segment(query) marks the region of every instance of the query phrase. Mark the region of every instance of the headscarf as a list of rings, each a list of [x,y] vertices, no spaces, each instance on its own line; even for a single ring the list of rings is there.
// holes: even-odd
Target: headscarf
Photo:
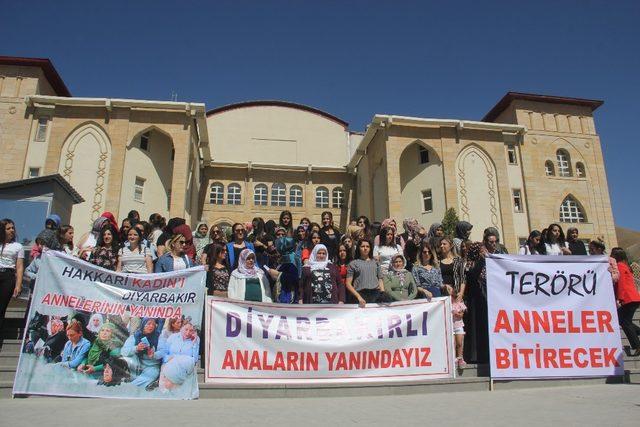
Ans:
[[[161,331],[161,326],[157,318],[143,318],[140,324],[138,330],[134,334],[134,340],[135,345],[139,344],[144,336],[149,342],[149,344],[152,348],[157,349],[158,341]],[[154,331],[149,334],[144,334],[144,328],[147,323],[153,319],[156,323],[156,327]]]
[[[471,231],[473,227],[473,225],[468,222],[464,221],[460,221],[456,223],[455,231],[456,237],[464,241],[468,239],[469,234]]]
[[[397,227],[391,226],[393,225],[391,224],[396,222],[394,218],[387,218],[382,221],[380,229],[382,229],[386,227],[390,227],[394,228],[394,231],[397,231]]]
[[[163,231],[168,233],[173,235],[174,231],[173,230],[180,225],[186,224],[186,223],[185,219],[177,217],[174,217],[169,220],[164,230]]]
[[[87,358],[87,364],[94,366],[100,364],[103,353],[108,353],[104,356],[108,356],[109,352],[117,348],[122,347],[122,342],[116,337],[117,333],[117,327],[112,323],[107,322],[101,326],[94,341],[89,350]],[[110,328],[112,332],[111,339],[102,341],[99,336],[100,331],[105,328]]]
[[[115,228],[116,232],[119,232],[118,224],[116,220],[114,215],[110,212],[106,211],[102,213],[101,217],[106,218],[113,227]]]
[[[416,246],[419,246],[422,240],[422,236],[420,234],[420,226],[418,222],[415,218],[409,217],[411,218],[406,218],[403,222],[403,227],[407,234],[409,238],[413,241]]]
[[[329,255],[327,247],[323,244],[318,244],[314,246],[314,247],[308,261],[308,265],[312,271],[323,269],[327,268],[327,265],[331,262],[329,259]],[[317,261],[317,254],[322,248],[327,254],[325,261]]]
[[[100,330],[104,323],[104,319],[102,315],[98,313],[94,313],[90,318],[88,323],[86,327],[86,329],[94,333],[96,333]],[[99,325],[94,327],[93,323],[94,319],[99,319]]]
[[[182,234],[185,238],[186,244],[184,247],[184,252],[190,259],[194,260],[196,256],[196,250],[194,245],[193,236],[192,232],[189,226],[185,224],[176,226],[173,230],[173,235]]]
[[[48,229],[44,229],[46,230],[41,231],[36,238],[37,239],[41,240],[44,246],[49,249],[58,251],[62,249],[56,231]]]
[[[246,278],[254,278],[259,275],[259,271],[254,262],[254,266],[250,268],[247,265],[247,260],[250,255],[253,255],[255,260],[255,253],[250,249],[244,249],[240,252],[237,271]]]
[[[193,374],[195,366],[195,361],[193,357],[186,355],[175,355],[172,359],[162,366],[162,374],[174,385],[180,385],[184,383],[189,376]]]
[[[482,260],[483,256],[483,244],[480,242],[473,242],[468,248],[466,254],[466,260],[465,271],[475,267],[476,263]],[[478,285],[482,293],[486,297],[486,266],[484,266],[480,272],[478,276]]]
[[[108,218],[101,216],[96,219],[93,223],[92,227],[91,232],[97,240],[102,229],[107,222],[110,222]],[[118,230],[117,226],[116,225],[116,230]]]
[[[398,277],[400,283],[404,288],[404,284],[407,272],[406,267],[407,263],[405,257],[401,254],[397,254],[391,257],[389,268],[389,274]],[[400,269],[396,269],[393,264],[396,259],[400,258],[403,260],[404,266]]]
[[[48,216],[45,221],[45,224],[46,226],[46,222],[50,220],[54,222],[56,226],[55,225],[55,229],[59,229],[61,224],[61,219],[59,215],[55,214],[52,214]]]
[[[437,222],[432,224],[431,225],[428,232],[427,237],[429,240],[430,241],[435,238],[436,238],[436,233],[439,228],[442,228],[442,224]]]
[[[206,245],[211,243],[212,241],[209,236],[209,232],[203,234],[199,232],[201,225],[208,225],[203,222],[197,224],[196,231],[193,237],[193,244],[195,248],[197,254],[200,254]]]

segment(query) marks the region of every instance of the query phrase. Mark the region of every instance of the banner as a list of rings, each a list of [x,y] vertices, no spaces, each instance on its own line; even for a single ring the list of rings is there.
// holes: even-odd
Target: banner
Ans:
[[[235,301],[208,296],[206,307],[206,334],[207,340],[205,382],[220,384],[290,384],[319,383],[353,383],[419,380],[454,377],[454,363],[451,303],[449,298],[434,298],[431,302],[423,301],[399,302],[384,306],[372,304],[360,309],[357,305],[289,305]]]
[[[613,285],[606,256],[518,256],[492,255],[486,259],[491,370],[492,378],[536,378],[623,375],[623,357]]]
[[[199,356],[201,322],[205,291],[205,274],[203,266],[169,273],[139,275],[115,273],[58,252],[48,251],[42,257],[33,296],[13,390],[14,394],[32,394],[89,397],[190,399],[199,397],[196,366]]]

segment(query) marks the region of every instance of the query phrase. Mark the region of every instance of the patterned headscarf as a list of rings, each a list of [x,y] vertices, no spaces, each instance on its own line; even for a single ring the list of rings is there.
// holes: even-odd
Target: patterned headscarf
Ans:
[[[247,265],[247,260],[252,254],[255,260],[255,254],[252,250],[248,249],[243,249],[240,253],[239,257],[238,266],[238,271],[246,277],[256,277],[259,275],[259,271],[254,262],[254,266],[250,268]]]
[[[411,217],[407,218],[403,221],[403,226],[409,237],[413,241],[416,246],[420,245],[422,238],[420,235],[420,226],[418,222],[415,218]]]

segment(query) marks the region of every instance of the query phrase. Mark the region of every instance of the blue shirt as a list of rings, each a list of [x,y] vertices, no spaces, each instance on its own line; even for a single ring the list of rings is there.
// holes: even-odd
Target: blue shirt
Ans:
[[[74,369],[78,367],[82,362],[86,356],[90,348],[91,344],[87,339],[81,337],[75,347],[71,341],[67,341],[63,349],[62,356],[61,364],[70,368]]]

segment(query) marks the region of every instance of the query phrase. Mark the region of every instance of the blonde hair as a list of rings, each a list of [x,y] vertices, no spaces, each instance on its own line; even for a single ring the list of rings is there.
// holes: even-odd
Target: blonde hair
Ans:
[[[186,237],[182,234],[174,234],[169,240],[169,248],[173,248],[173,245],[181,239],[179,238],[184,238]]]

